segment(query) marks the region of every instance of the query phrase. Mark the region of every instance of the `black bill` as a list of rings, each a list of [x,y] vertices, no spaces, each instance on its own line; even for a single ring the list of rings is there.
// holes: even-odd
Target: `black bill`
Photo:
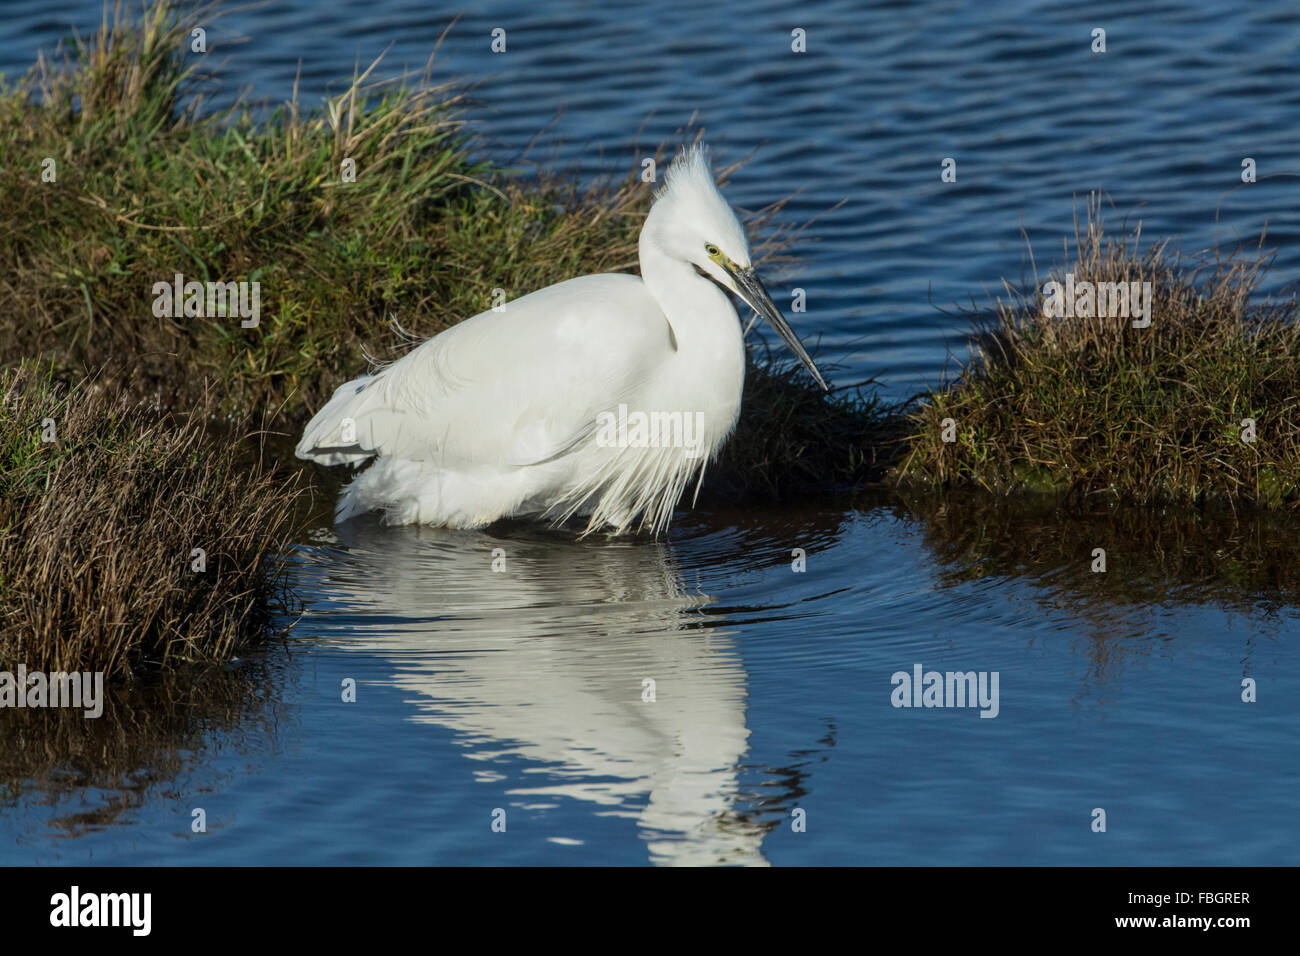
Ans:
[[[829,387],[819,371],[755,272],[752,268],[735,268],[729,270],[736,284],[738,292],[748,305],[767,320],[825,391],[829,391]]]

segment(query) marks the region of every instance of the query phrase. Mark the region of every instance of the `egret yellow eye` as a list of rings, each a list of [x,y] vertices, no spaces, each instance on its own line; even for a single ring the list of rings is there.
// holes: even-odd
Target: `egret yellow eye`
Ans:
[[[712,244],[706,244],[706,253],[711,257],[715,257],[720,255],[720,249],[716,246]]]

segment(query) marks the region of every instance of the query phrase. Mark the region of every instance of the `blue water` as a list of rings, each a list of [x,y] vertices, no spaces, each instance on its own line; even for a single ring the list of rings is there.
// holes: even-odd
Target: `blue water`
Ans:
[[[109,774],[83,758],[0,780],[0,861],[52,863],[411,863],[1294,864],[1300,854],[1297,606],[1230,574],[1239,539],[1179,544],[1215,552],[1209,581],[1164,568],[1174,548],[1133,542],[1104,575],[1089,575],[1089,530],[1062,531],[1061,554],[1017,561],[998,556],[1016,546],[972,516],[965,538],[947,539],[934,515],[872,501],[744,512],[681,512],[667,540],[588,541],[514,525],[485,534],[353,526],[303,539],[288,568],[305,611],[291,638],[230,669],[219,704],[196,687],[194,713],[149,733],[139,752]],[[304,102],[318,101],[385,48],[391,69],[421,66],[445,29],[434,75],[476,83],[469,120],[491,158],[602,173],[626,170],[636,155],[693,119],[726,160],[755,155],[734,175],[728,197],[751,209],[798,192],[778,221],[793,226],[818,216],[794,250],[802,259],[773,289],[806,288],[809,308],[796,323],[843,380],[876,375],[891,398],[934,384],[965,350],[965,320],[936,308],[970,303],[1031,272],[1022,228],[1041,271],[1054,263],[1089,190],[1108,192],[1111,222],[1142,219],[1144,237],[1172,237],[1187,251],[1267,235],[1279,267],[1263,291],[1284,290],[1300,262],[1295,196],[1300,174],[1300,10],[1290,3],[1149,5],[1016,3],[824,4],[657,4],[632,13],[613,5],[482,3],[464,11],[425,2],[282,2],[217,21],[208,38],[227,87],[272,102],[288,97],[297,73]],[[999,712],[891,707],[892,673],[923,669],[998,672]],[[0,48],[0,69],[12,77],[69,28],[94,29],[98,5],[16,0]],[[1241,187],[1241,159],[1255,158],[1261,181]],[[789,52],[792,28],[807,30],[808,54]],[[1108,53],[1090,52],[1092,28],[1106,28]],[[507,30],[507,53],[489,52],[492,28]],[[1258,682],[1258,703],[1241,702],[1242,677]],[[939,181],[943,158],[957,159],[957,183]],[[192,810],[206,810],[207,833],[191,832]],[[1106,833],[1091,831],[1094,807],[1107,811]],[[791,828],[795,809],[806,812],[806,833]]]

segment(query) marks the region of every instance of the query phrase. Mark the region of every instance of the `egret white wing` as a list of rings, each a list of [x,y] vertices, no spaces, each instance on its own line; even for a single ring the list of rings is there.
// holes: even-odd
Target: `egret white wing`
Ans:
[[[327,463],[358,462],[375,455],[418,461],[436,461],[447,469],[534,464],[555,457],[589,436],[601,411],[613,411],[675,347],[670,325],[638,277],[612,274],[581,277],[554,285],[507,303],[502,312],[483,312],[432,338],[380,371],[344,384],[307,426],[297,454]]]

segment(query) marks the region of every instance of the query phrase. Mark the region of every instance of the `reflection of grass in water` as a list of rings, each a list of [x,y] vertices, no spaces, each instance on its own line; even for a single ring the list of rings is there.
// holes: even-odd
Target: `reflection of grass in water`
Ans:
[[[0,729],[5,741],[0,750],[0,808],[23,801],[53,804],[70,797],[67,809],[49,820],[48,826],[69,836],[121,822],[151,799],[161,797],[181,800],[174,831],[188,831],[190,807],[203,805],[196,792],[187,789],[186,775],[198,765],[213,734],[220,734],[223,746],[244,753],[274,741],[280,706],[277,670],[261,661],[245,661],[237,667],[175,667],[127,685],[106,681],[104,712],[98,719],[85,719],[79,709],[0,710]],[[80,799],[100,790],[99,802],[87,808]]]
[[[1216,608],[1262,623],[1274,619],[1283,627],[1300,603],[1300,545],[1290,516],[1273,512],[1181,511],[1092,502],[1086,507],[1072,507],[1051,496],[1028,494],[1005,496],[971,489],[895,495],[902,513],[921,522],[923,543],[940,565],[936,577],[939,588],[952,588],[978,580],[1009,580],[1028,586],[1046,615],[1036,640],[1067,640],[1086,665],[1076,702],[1088,697],[1101,699],[1135,660],[1178,650],[1147,638],[1170,636],[1169,627],[1189,618],[1189,608]],[[1239,639],[1243,663],[1239,676],[1251,676],[1249,660],[1260,627],[1250,626]],[[1105,550],[1106,572],[1092,571],[1096,548]],[[1179,616],[1159,619],[1167,611]]]
[[[1070,506],[1046,495],[995,496],[976,490],[941,494],[903,493],[898,497],[907,513],[923,521],[924,541],[944,567],[939,580],[948,586],[987,577],[1013,577],[1050,590],[1052,603],[1100,626],[1126,608],[1149,608],[1155,604],[1210,605],[1255,612],[1300,604],[1300,542],[1288,517],[1268,512],[1195,512],[1151,509],[1094,502],[1089,506]],[[1106,552],[1106,573],[1092,572],[1093,551],[1099,547]]]

